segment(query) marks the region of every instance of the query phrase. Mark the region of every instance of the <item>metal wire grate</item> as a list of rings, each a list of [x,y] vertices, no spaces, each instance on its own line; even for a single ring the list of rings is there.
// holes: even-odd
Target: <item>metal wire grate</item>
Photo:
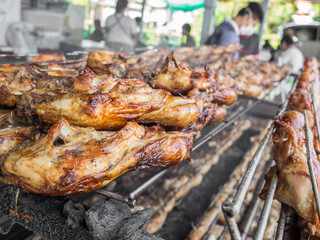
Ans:
[[[238,225],[236,221],[236,217],[239,213],[241,207],[256,168],[262,156],[265,146],[271,137],[275,127],[273,122],[267,132],[264,139],[261,141],[260,145],[251,161],[249,166],[238,188],[238,190],[233,200],[224,202],[222,209],[232,239],[239,240],[246,239],[246,231],[241,235]],[[254,239],[258,240],[262,240],[263,238],[270,212],[271,207],[278,181],[277,172],[275,171],[273,175],[266,199],[260,216]],[[319,220],[320,218],[320,205],[319,194],[311,157],[311,134],[309,128],[309,124],[306,112],[304,109],[306,136],[306,143],[308,166],[310,174]],[[275,240],[283,239],[286,220],[289,208],[282,204]],[[318,115],[318,108],[314,91],[315,87],[313,83],[311,86],[311,100],[313,107],[319,141],[320,141],[320,131]],[[297,78],[285,102],[280,109],[276,117],[281,117],[288,105],[290,96],[292,95],[296,88],[298,81]]]
[[[248,167],[245,173],[239,186],[236,194],[232,201],[227,201],[223,203],[222,210],[232,239],[238,240],[245,239],[246,235],[245,233],[242,237],[238,225],[236,221],[236,218],[239,213],[244,199],[247,192],[257,166],[261,159],[263,155],[264,150],[267,144],[271,137],[275,127],[273,122],[269,128],[266,134],[261,142]],[[276,188],[277,184],[277,176],[274,172],[271,182],[269,190],[264,204],[258,224],[254,239],[263,239],[263,235],[265,231],[267,223],[268,218],[270,213],[272,202]],[[288,96],[278,112],[276,117],[281,116],[285,111],[287,107],[289,102],[289,98],[295,90],[298,83],[297,79],[296,79]],[[282,234],[279,229],[277,236]]]

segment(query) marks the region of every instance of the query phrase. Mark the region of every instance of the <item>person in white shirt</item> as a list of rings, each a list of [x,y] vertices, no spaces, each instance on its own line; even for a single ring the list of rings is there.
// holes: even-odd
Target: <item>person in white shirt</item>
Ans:
[[[294,74],[298,74],[302,67],[303,67],[304,61],[304,57],[302,53],[297,47],[293,45],[294,43],[292,36],[288,35],[284,35],[281,41],[279,52],[279,57],[278,59],[279,65],[286,65],[290,67],[291,69],[291,73]]]
[[[127,16],[123,15],[126,9],[128,4],[128,0],[118,0],[116,6],[116,12],[112,15],[107,18],[105,23],[106,35],[106,45],[115,51],[121,51],[130,54],[134,54],[134,48],[136,41],[138,38],[137,26],[136,21]]]

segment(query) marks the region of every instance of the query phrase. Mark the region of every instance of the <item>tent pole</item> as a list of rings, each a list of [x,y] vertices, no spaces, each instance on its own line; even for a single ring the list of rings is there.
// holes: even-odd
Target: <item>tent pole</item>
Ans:
[[[213,33],[215,20],[215,11],[218,0],[205,0],[205,8],[204,13],[202,30],[201,39],[201,45],[203,45],[210,35]]]
[[[140,31],[139,35],[141,40],[142,36],[143,38],[142,34],[143,36],[143,22],[144,22],[143,20],[144,16],[144,12],[145,8],[146,0],[143,0],[142,4],[141,15]]]
[[[261,6],[264,13],[263,21],[260,23],[259,32],[259,49],[261,49],[263,45],[263,38],[265,27],[267,23],[268,15],[268,8],[269,0],[264,0]]]

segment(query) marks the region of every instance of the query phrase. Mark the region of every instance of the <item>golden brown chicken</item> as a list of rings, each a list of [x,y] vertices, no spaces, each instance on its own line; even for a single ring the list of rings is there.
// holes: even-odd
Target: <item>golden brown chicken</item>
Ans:
[[[305,225],[311,234],[320,236],[320,225],[317,213],[312,185],[308,168],[306,152],[305,125],[304,115],[302,113],[295,111],[287,111],[281,118],[276,120],[275,123],[276,129],[273,135],[274,151],[274,159],[277,165],[267,174],[267,182],[260,196],[265,199],[270,184],[270,180],[274,170],[277,170],[279,177],[275,198],[281,202],[293,207],[301,217],[305,220],[306,224]],[[320,179],[320,166],[313,147],[311,148],[311,157],[315,172],[317,182],[319,187]],[[308,130],[312,136],[312,132],[309,128]],[[312,142],[310,146],[314,146]]]
[[[154,78],[150,81],[150,85],[155,88],[165,89],[165,90],[169,91],[174,94],[185,94],[189,91],[195,87],[195,85],[191,78],[192,72],[191,68],[187,64],[183,62],[179,64],[176,60],[174,54],[172,54],[172,57],[167,57],[163,66],[160,73]]]
[[[206,91],[202,91],[197,88],[194,89],[189,92],[188,95],[191,98],[195,98],[204,100],[204,101],[216,103],[222,105],[230,105],[234,103],[237,99],[237,95],[236,91],[230,88],[225,87],[221,84],[218,90],[214,91],[215,92]]]
[[[126,65],[125,60],[120,54],[116,54],[112,52],[104,51],[91,51],[93,52],[89,52],[88,56],[87,67],[93,70],[96,74],[101,75],[111,75],[122,78],[122,77],[126,77]]]
[[[203,67],[201,72],[193,72],[187,64],[183,63],[178,64],[173,53],[172,58],[167,57],[165,64],[162,69],[160,74],[158,75],[149,82],[152,87],[164,89],[174,94],[182,95],[186,95],[192,98],[202,99],[202,100],[223,105],[230,105],[236,101],[237,97],[237,92],[230,88],[226,87],[222,84],[219,84],[215,79],[211,71],[207,65]]]
[[[8,184],[13,184],[27,191],[41,194],[52,195],[62,195],[89,192],[104,186],[114,179],[130,170],[173,166],[188,158],[192,147],[193,137],[193,133],[167,132],[158,127],[145,127],[133,122],[127,123],[120,131],[112,132],[98,132],[91,128],[85,128],[70,126],[66,120],[61,119],[54,125],[49,130],[46,136],[39,140],[31,146],[11,153],[6,157],[2,166],[2,171],[1,180]]]
[[[112,91],[106,94],[102,94],[98,93],[89,95],[80,93],[76,94],[66,94],[61,96],[54,100],[42,103],[37,108],[37,113],[47,122],[55,123],[61,117],[66,118],[70,123],[80,126],[93,127],[99,130],[103,129],[114,130],[123,127],[127,121],[136,121],[146,123],[158,123],[165,126],[185,127],[197,121],[203,110],[203,102],[200,100],[169,96],[167,92],[162,90],[156,90],[152,89],[147,86],[135,87],[129,83],[127,86],[121,83],[120,87],[125,87],[126,91]],[[137,79],[126,79],[131,82]]]
[[[37,128],[38,127],[32,126],[30,127],[9,127],[2,129],[0,129],[0,157],[8,153],[17,147],[17,146],[23,142],[31,142]]]
[[[34,57],[30,62],[31,63],[35,63],[54,62],[65,61],[66,59],[64,55],[62,54],[48,53],[46,54],[41,54]]]

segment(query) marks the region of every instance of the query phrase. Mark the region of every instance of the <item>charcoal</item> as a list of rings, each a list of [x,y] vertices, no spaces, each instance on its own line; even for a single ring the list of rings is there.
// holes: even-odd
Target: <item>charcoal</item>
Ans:
[[[94,205],[91,209],[86,212],[85,217],[86,222],[88,227],[91,231],[96,239],[114,239],[121,226],[123,221],[131,216],[131,212],[129,207],[124,203],[111,199],[107,199],[99,202]]]
[[[137,229],[133,234],[129,236],[121,237],[120,237],[115,240],[124,240],[122,239],[131,240],[162,240],[164,239],[155,236],[151,234],[146,232],[146,231],[142,229]]]
[[[76,202],[72,200],[69,200],[68,202],[64,204],[63,209],[63,213],[67,218],[67,225],[71,227],[73,229],[75,229],[81,226],[82,225],[84,225],[85,220],[84,218],[85,210],[84,206],[80,203]]]
[[[153,213],[153,209],[152,208],[148,208],[141,211],[135,212],[137,213],[132,214],[132,216],[128,218],[123,221],[122,226],[117,234],[116,240],[117,239],[118,240],[122,239],[135,240],[155,240],[162,239],[157,237],[156,237],[144,231],[145,226],[150,219]]]
[[[146,209],[133,214],[131,212],[127,204],[111,199],[101,201],[94,205],[91,209],[87,211],[85,215],[86,221],[88,227],[92,232],[95,239],[100,240],[120,240],[124,239],[133,240],[159,240],[160,238],[155,237],[150,234],[145,232],[144,228],[146,224],[149,220],[153,213],[153,209]]]
[[[123,221],[122,226],[119,231],[117,235],[118,239],[120,237],[126,238],[124,237],[132,235],[135,231],[139,229],[143,229],[148,221],[151,217],[153,213],[153,209],[149,208],[150,209],[145,209],[141,211],[139,211],[133,214],[128,218]]]
[[[45,239],[50,240],[62,240],[66,239],[89,240],[94,239],[87,228],[81,226],[75,230],[67,226],[65,217],[62,212],[63,206],[66,201],[66,198],[60,197],[50,197],[36,194],[26,193],[20,190],[18,200],[18,213],[23,213],[29,216],[28,219],[20,217],[19,218],[11,217],[14,221],[29,230],[39,234]],[[7,186],[0,187],[0,202],[6,204],[0,204],[0,213],[7,215],[9,215],[10,210],[14,210],[16,191],[17,193],[17,188],[13,186]]]

